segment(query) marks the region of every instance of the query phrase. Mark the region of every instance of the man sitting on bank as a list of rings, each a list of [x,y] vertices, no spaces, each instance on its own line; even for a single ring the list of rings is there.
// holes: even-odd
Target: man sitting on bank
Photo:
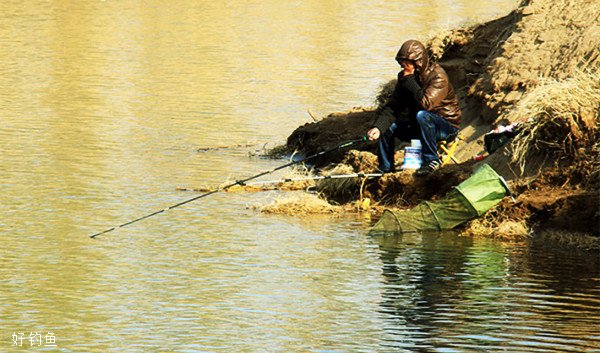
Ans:
[[[441,165],[440,157],[437,152],[437,141],[442,140],[451,141],[457,136],[460,122],[461,113],[453,86],[449,81],[447,74],[439,64],[430,62],[424,46],[420,41],[410,40],[404,43],[396,56],[396,60],[402,68],[398,75],[398,80],[390,100],[384,107],[367,134],[368,140],[379,140],[378,158],[379,162],[379,169],[383,172],[394,172],[395,137],[405,142],[414,139],[420,139],[422,147],[422,167],[416,171],[415,175],[422,176],[430,174]],[[408,108],[408,119],[402,117],[401,113]]]

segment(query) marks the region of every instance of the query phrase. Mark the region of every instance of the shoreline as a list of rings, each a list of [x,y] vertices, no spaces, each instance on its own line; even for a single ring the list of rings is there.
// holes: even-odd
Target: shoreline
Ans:
[[[516,240],[528,238],[533,232],[553,234],[553,243],[573,243],[571,234],[584,234],[586,248],[600,249],[600,182],[600,150],[598,122],[600,113],[600,56],[597,51],[598,26],[594,26],[594,10],[598,6],[592,1],[582,0],[580,6],[574,7],[566,0],[554,1],[535,0],[523,2],[507,15],[490,21],[452,30],[425,42],[433,58],[445,68],[456,89],[463,112],[461,131],[466,140],[458,149],[456,155],[460,163],[447,165],[429,177],[417,178],[407,171],[386,175],[377,180],[366,180],[360,185],[349,183],[316,188],[327,201],[350,205],[368,198],[373,205],[395,208],[410,208],[424,200],[434,200],[444,196],[451,188],[467,178],[480,163],[487,163],[506,179],[517,195],[517,203],[504,201],[483,216],[468,223],[460,233]],[[333,113],[317,121],[300,126],[288,137],[286,145],[273,150],[273,154],[290,154],[294,152],[309,155],[363,135],[378,113],[378,107],[366,108],[358,107],[346,112]],[[317,172],[331,172],[344,166],[346,172],[376,173],[376,143],[366,143],[356,150],[332,153],[312,161]],[[473,157],[483,151],[483,136],[501,121],[522,124],[523,130],[507,144],[480,162],[473,161]],[[377,97],[378,106],[385,104],[395,84],[393,80],[383,86]],[[557,233],[568,234],[569,241],[561,240]],[[397,151],[396,163],[402,160],[403,151]],[[591,246],[589,237],[597,241]],[[564,56],[565,49],[572,55]]]

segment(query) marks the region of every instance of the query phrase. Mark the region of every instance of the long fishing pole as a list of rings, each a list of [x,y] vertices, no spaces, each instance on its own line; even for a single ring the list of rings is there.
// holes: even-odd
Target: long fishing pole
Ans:
[[[249,181],[265,175],[270,174],[278,170],[313,159],[331,152],[355,145],[355,144],[366,141],[366,136],[363,136],[362,138],[350,141],[307,157],[282,165],[271,170],[265,171],[247,178],[229,184],[225,186],[216,188],[203,194],[191,198],[157,211],[145,215],[135,219],[110,228],[100,232],[90,235],[90,238],[94,238],[100,235],[105,234],[143,220],[173,209],[197,200],[227,189],[237,185],[243,185]]]
[[[324,180],[335,179],[358,178],[373,178],[382,177],[385,173],[352,173],[350,174],[343,174],[323,175],[303,177],[291,178],[285,178],[274,180],[267,180],[255,181],[239,184],[241,186],[259,186],[273,184],[281,184],[293,182],[304,181],[309,181]],[[210,188],[192,188],[178,187],[177,190],[180,191],[199,191],[203,192],[210,191]]]
[[[324,175],[307,177],[291,178],[286,178],[278,180],[270,180],[251,182],[244,184],[250,186],[257,185],[274,184],[279,183],[294,182],[298,181],[319,180],[337,179],[354,178],[374,178],[383,176],[383,173],[352,173],[350,174],[342,174]]]

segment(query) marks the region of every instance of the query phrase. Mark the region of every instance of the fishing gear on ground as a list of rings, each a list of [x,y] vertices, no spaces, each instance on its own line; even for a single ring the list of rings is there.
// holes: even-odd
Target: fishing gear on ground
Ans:
[[[503,146],[507,143],[519,133],[522,129],[521,124],[517,122],[510,124],[507,122],[502,122],[493,129],[484,135],[484,142],[485,150],[490,154],[491,154]]]

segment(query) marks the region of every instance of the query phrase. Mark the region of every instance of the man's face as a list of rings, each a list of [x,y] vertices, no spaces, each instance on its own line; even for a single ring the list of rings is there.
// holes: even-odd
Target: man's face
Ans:
[[[414,64],[412,61],[406,60],[401,60],[400,59],[399,64],[405,71],[414,71]]]

